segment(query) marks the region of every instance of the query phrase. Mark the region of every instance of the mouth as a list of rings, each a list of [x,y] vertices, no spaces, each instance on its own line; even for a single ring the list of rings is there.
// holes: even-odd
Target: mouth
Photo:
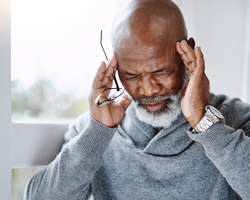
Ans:
[[[162,100],[148,103],[141,103],[141,107],[142,106],[149,111],[155,111],[159,110],[164,106],[167,101],[167,99]]]

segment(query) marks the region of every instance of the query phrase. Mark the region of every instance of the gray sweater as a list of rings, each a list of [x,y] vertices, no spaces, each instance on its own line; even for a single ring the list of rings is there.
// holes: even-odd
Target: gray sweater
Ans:
[[[210,95],[210,104],[217,108],[224,115],[226,124],[214,124],[202,134],[192,134],[189,130],[190,126],[182,113],[170,128],[160,130],[142,122],[136,117],[134,108],[131,104],[118,128],[108,128],[97,122],[86,113],[79,117],[69,128],[65,136],[65,144],[55,160],[31,179],[26,188],[24,199],[41,200],[80,200],[87,199],[92,193],[95,200],[122,199],[126,200],[135,199],[152,200],[156,199],[185,200],[203,200],[207,199],[216,200],[250,199],[250,105],[243,103],[237,99],[230,99],[224,96]]]

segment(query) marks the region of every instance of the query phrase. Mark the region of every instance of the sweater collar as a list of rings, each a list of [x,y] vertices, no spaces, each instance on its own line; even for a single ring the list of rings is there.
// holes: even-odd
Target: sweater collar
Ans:
[[[126,113],[126,117],[128,117],[133,124],[130,128],[126,130],[127,134],[129,135],[132,140],[138,140],[134,142],[138,144],[138,141],[148,141],[144,144],[139,145],[144,147],[142,152],[149,154],[155,155],[166,156],[177,155],[182,152],[190,146],[193,142],[187,134],[187,131],[190,126],[182,112],[180,114],[176,120],[172,124],[169,128],[164,128],[157,133],[158,130],[151,125],[141,121],[138,118],[133,104],[131,104],[128,109]],[[122,123],[126,126],[126,123]],[[147,137],[147,139],[144,138]]]

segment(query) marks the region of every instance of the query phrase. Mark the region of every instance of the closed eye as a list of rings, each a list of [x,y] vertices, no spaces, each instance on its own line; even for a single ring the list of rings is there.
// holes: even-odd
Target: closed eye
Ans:
[[[152,72],[155,74],[161,74],[167,72],[165,70],[161,69],[156,71]]]
[[[152,73],[156,76],[168,75],[166,74],[168,73],[164,70],[159,70],[155,72]]]
[[[135,80],[139,78],[139,76],[137,75],[135,76],[130,76],[124,79],[129,80]]]
[[[128,80],[134,80],[138,78],[139,76],[140,75],[129,73],[130,72],[126,72],[125,75],[125,79]]]
[[[152,73],[156,76],[169,76],[173,74],[177,69],[175,67],[175,69],[170,72],[170,73],[165,70],[158,70]]]
[[[177,72],[177,68],[176,68],[170,72],[169,72],[164,68],[162,69],[161,69],[151,72],[151,74],[153,74],[155,76],[162,77],[166,77],[172,75],[176,70]],[[138,74],[134,74],[127,72],[125,72],[125,76],[124,79],[127,80],[136,80],[142,75]]]
[[[172,75],[176,70],[177,72],[177,68],[176,68],[172,71],[171,71],[169,75]]]

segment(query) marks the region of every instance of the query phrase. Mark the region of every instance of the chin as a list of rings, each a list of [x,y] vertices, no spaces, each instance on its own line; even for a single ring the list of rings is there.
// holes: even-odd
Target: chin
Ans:
[[[154,127],[160,127],[169,128],[176,119],[177,119],[181,112],[181,102],[182,96],[180,91],[177,95],[169,95],[164,97],[164,98],[169,100],[162,108],[156,111],[149,111],[142,106],[140,104],[138,101],[134,101],[134,105],[136,112],[136,114],[140,121],[142,121],[153,126]]]

